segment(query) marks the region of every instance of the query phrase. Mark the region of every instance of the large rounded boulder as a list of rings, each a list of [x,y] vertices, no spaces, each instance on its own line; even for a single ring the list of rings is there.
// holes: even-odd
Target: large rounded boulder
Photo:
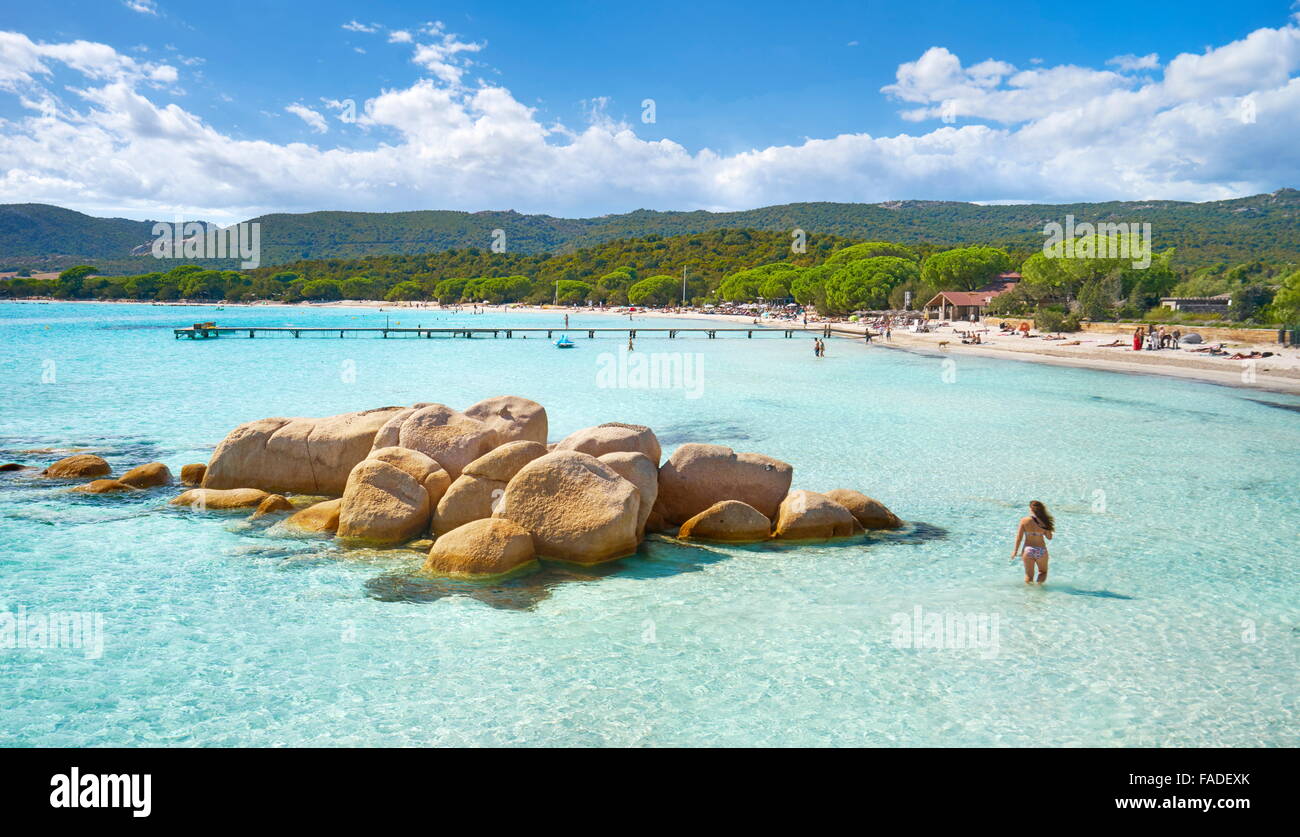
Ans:
[[[563,450],[553,452],[529,462],[509,482],[493,517],[511,520],[532,533],[536,551],[542,557],[584,564],[594,564],[632,554],[638,546],[638,512],[640,501],[637,487],[595,457],[577,451]]]
[[[549,430],[547,415],[544,407],[536,402],[517,396],[498,396],[481,401],[463,410],[466,416],[482,422],[496,432],[499,443],[527,441],[545,444]]]
[[[658,467],[646,455],[636,452],[617,451],[605,454],[597,458],[637,488],[640,502],[638,510],[638,538],[644,537],[647,521],[658,497]]]
[[[402,420],[397,436],[397,446],[422,452],[437,461],[452,479],[460,476],[465,466],[497,446],[497,432],[487,424],[441,404],[433,404],[418,409]]]
[[[537,565],[533,541],[529,532],[515,523],[504,519],[488,518],[470,522],[439,537],[431,548],[424,566],[426,572],[457,578],[484,580],[515,574]]]
[[[827,497],[848,509],[857,521],[867,530],[896,529],[903,526],[903,521],[881,503],[857,491],[846,489],[835,489],[824,493]]]
[[[168,467],[163,462],[151,462],[131,469],[119,478],[121,482],[136,488],[146,488],[170,485],[173,481],[173,477]]]
[[[730,448],[720,445],[689,443],[679,447],[659,470],[657,519],[662,519],[662,525],[679,526],[695,515],[724,500],[737,500],[751,506],[770,519],[775,519],[780,505],[791,484],[793,469],[790,465],[774,458],[754,453],[737,453]]]
[[[41,472],[43,476],[56,479],[70,479],[106,476],[111,473],[111,468],[104,458],[91,454],[78,454],[56,461]]]
[[[733,543],[745,543],[767,540],[771,535],[772,521],[753,507],[739,501],[728,500],[717,503],[689,519],[679,528],[678,537],[684,539],[693,539]]]
[[[644,454],[658,467],[662,453],[658,439],[650,428],[640,425],[611,422],[575,431],[556,445],[556,450],[569,450],[582,452],[597,457],[614,452],[636,452]]]
[[[268,418],[247,423],[236,428],[216,447],[203,478],[202,487],[212,489],[257,488],[276,493],[296,493],[338,496],[343,492],[352,469],[367,456],[372,448],[375,435],[391,416],[403,408],[389,407],[320,418]]]
[[[387,462],[367,459],[358,464],[349,476],[340,504],[337,534],[341,539],[378,546],[404,543],[423,534],[429,523],[429,495],[423,484],[405,471]]]
[[[432,530],[435,535],[441,535],[458,528],[469,522],[490,517],[497,506],[510,479],[527,464],[546,453],[546,447],[538,442],[520,441],[502,445],[469,464],[461,475],[450,486],[435,507],[432,522]]]
[[[824,540],[864,534],[863,527],[846,508],[823,494],[804,490],[791,491],[780,505],[775,530],[775,537],[784,540]]]
[[[435,460],[419,451],[400,447],[387,447],[372,451],[367,458],[392,464],[410,475],[424,486],[429,495],[430,508],[434,507],[442,497],[452,482],[451,478]]]

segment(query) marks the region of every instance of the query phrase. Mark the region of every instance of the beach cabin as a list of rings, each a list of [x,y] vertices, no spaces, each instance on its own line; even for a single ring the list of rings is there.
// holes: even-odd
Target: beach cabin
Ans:
[[[1160,305],[1175,311],[1182,311],[1194,313],[1204,313],[1227,314],[1231,303],[1231,294],[1227,293],[1209,297],[1161,298]]]
[[[979,321],[984,314],[984,310],[992,299],[1015,288],[1021,278],[1019,273],[1006,273],[979,289],[972,291],[944,291],[937,294],[922,307],[926,319]]]

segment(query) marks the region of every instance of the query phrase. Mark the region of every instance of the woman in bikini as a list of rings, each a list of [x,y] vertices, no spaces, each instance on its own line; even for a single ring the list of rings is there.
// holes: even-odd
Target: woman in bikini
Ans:
[[[1012,556],[1022,555],[1025,571],[1025,583],[1029,584],[1035,581],[1034,572],[1037,568],[1037,584],[1043,584],[1047,578],[1049,557],[1046,541],[1052,539],[1054,532],[1054,519],[1047,511],[1043,503],[1036,500],[1029,504],[1031,515],[1020,520]],[[1024,545],[1022,554],[1021,549],[1022,540]]]

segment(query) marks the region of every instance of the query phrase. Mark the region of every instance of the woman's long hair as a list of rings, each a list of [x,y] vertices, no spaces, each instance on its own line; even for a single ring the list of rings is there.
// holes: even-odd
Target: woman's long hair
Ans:
[[[1029,503],[1031,513],[1038,525],[1046,531],[1054,533],[1055,526],[1054,519],[1041,501],[1035,500]]]

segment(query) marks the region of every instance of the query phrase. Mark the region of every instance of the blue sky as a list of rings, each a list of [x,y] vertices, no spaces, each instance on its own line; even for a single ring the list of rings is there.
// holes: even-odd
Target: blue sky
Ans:
[[[1210,199],[1300,184],[1296,155],[1279,144],[1296,133],[1300,34],[1289,2],[889,3],[733,3],[189,2],[185,0],[52,1],[8,7],[0,26],[10,38],[0,52],[0,115],[9,138],[0,142],[5,201],[41,200],[103,214],[160,218],[160,208],[180,206],[221,219],[270,210],[460,208],[595,214],[639,208],[728,209],[795,200],[880,200],[913,198],[998,201],[1145,198]],[[354,102],[362,118],[342,122],[344,101]],[[1229,124],[1248,98],[1255,117]],[[646,98],[655,100],[655,122],[641,120]],[[169,178],[147,170],[167,159]],[[954,102],[951,122],[939,116],[945,102]]]

